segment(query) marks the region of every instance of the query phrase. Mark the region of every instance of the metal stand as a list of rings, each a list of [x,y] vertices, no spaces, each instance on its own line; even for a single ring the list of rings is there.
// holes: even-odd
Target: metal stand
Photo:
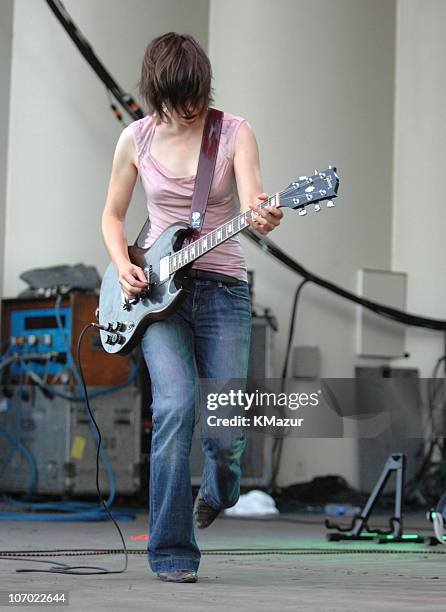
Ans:
[[[403,491],[405,468],[405,455],[399,453],[390,455],[363,510],[354,516],[350,526],[344,527],[333,523],[326,518],[325,524],[328,529],[334,529],[338,531],[327,534],[327,541],[356,540],[373,540],[379,543],[398,542],[424,542],[424,537],[417,535],[403,535],[402,514]],[[368,526],[367,522],[373,510],[377,500],[381,494],[392,472],[395,473],[396,481],[394,505],[394,514],[389,519],[390,530],[385,530],[376,529],[372,532]]]

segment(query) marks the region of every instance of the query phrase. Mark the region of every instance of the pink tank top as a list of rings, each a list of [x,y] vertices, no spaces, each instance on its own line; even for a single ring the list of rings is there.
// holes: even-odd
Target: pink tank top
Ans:
[[[195,175],[184,177],[175,177],[150,154],[150,145],[157,121],[153,114],[131,123],[138,159],[138,172],[146,196],[150,222],[149,232],[143,244],[145,248],[149,247],[169,225],[179,221],[189,223],[190,210],[195,181]],[[244,119],[225,112],[214,175],[203,224],[202,235],[206,234],[232,218],[240,212],[235,193],[236,188],[233,165],[234,147],[236,133]],[[247,280],[246,265],[239,234],[227,240],[196,260],[192,268],[212,271],[233,276],[241,280]]]

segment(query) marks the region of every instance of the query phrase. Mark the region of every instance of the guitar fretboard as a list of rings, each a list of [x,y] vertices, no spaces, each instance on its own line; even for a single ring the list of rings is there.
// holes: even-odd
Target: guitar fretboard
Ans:
[[[256,212],[251,209],[240,214],[217,228],[211,232],[203,236],[172,254],[169,260],[169,272],[173,273],[189,263],[193,261],[246,228],[249,220],[255,217]],[[265,208],[275,204],[277,195],[259,203],[259,208]],[[280,200],[281,194],[278,194]]]

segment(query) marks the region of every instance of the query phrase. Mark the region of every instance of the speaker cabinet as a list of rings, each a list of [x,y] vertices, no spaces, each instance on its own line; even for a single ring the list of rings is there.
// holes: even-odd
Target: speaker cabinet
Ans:
[[[355,369],[357,390],[356,395],[359,410],[365,417],[389,411],[397,421],[393,433],[386,430],[372,438],[358,438],[359,489],[367,494],[371,492],[389,456],[394,453],[405,453],[406,459],[405,482],[413,478],[423,454],[424,445],[420,395],[421,391],[418,370],[407,368],[392,368],[359,367]],[[383,491],[389,493],[395,490],[394,478],[390,478]]]

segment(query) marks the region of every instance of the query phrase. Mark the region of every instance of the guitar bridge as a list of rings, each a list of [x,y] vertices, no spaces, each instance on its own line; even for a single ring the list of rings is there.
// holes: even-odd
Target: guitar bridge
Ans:
[[[149,288],[152,283],[153,270],[153,266],[151,265],[144,267],[144,269],[143,270],[147,280],[149,286]]]

